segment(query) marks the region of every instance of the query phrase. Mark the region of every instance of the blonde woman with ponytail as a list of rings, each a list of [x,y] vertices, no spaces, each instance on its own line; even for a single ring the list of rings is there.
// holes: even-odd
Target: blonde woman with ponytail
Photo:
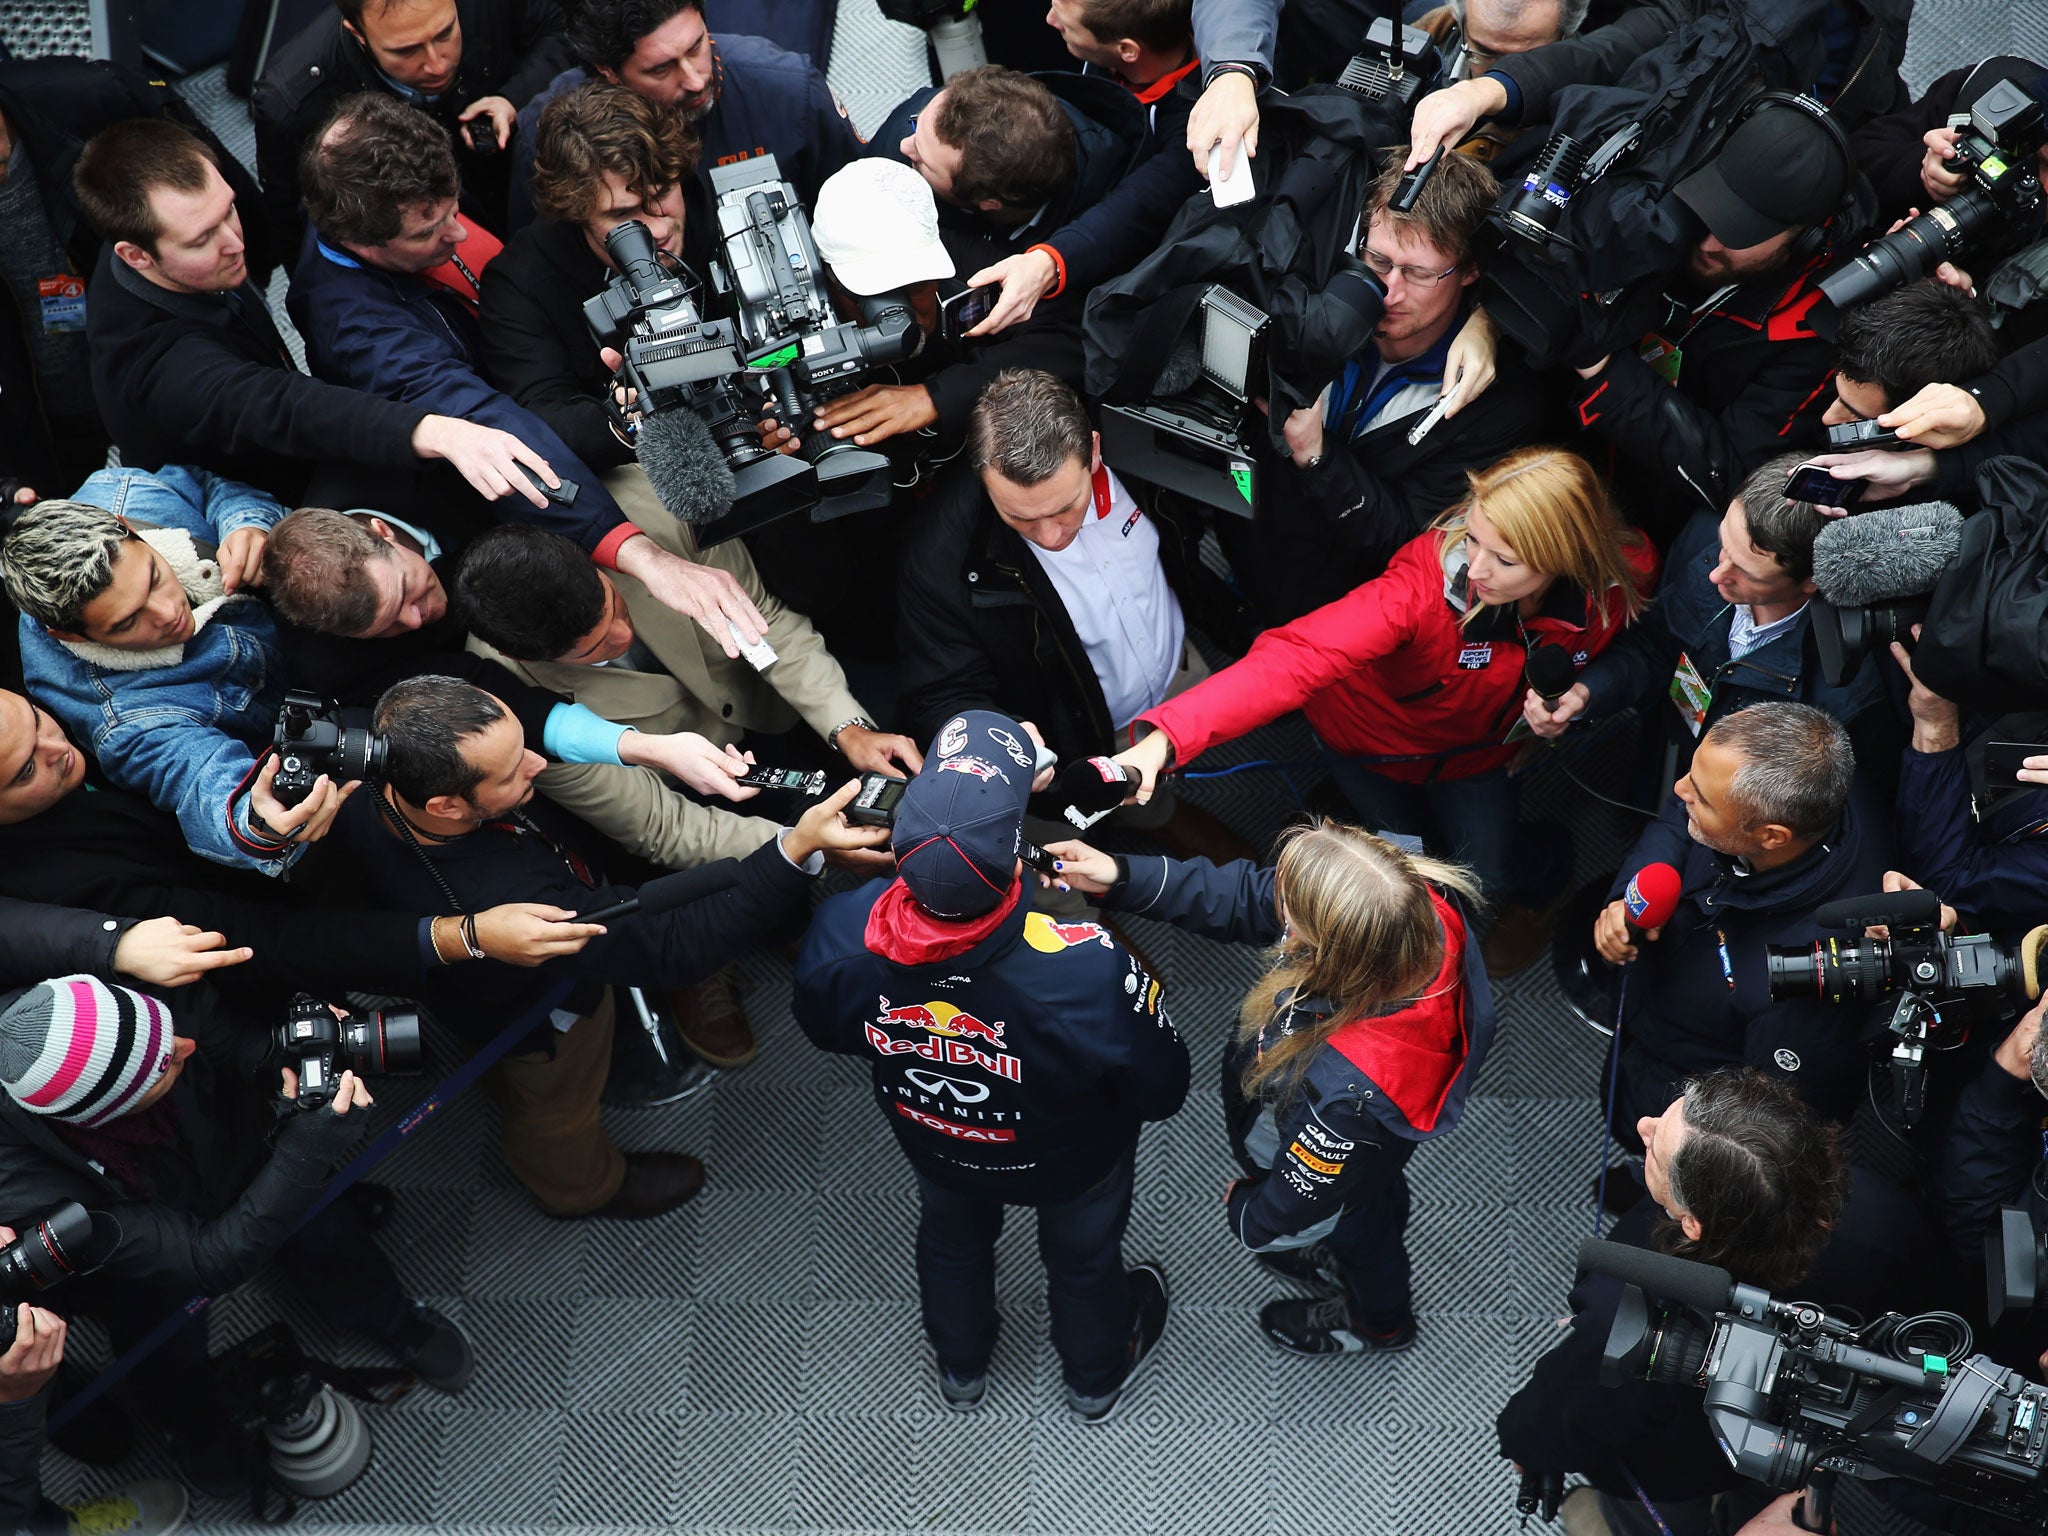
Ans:
[[[1273,1301],[1260,1312],[1261,1328],[1279,1348],[1308,1357],[1405,1348],[1416,1338],[1404,1237],[1410,1206],[1404,1168],[1416,1145],[1454,1129],[1493,1033],[1492,999],[1469,920],[1479,892],[1469,871],[1350,825],[1326,821],[1288,834],[1275,867],[1104,854],[1079,841],[1052,845],[1060,884],[1100,896],[1105,907],[1167,921],[1215,940],[1270,944],[1268,966],[1247,997],[1224,1059],[1222,1092],[1232,1148],[1247,1175],[1230,1184],[1224,1201],[1232,1231],[1263,1263],[1316,1286],[1321,1294]]]

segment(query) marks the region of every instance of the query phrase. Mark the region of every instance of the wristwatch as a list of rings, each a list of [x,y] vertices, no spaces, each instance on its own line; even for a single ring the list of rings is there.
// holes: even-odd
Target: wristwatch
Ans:
[[[829,750],[838,751],[837,742],[840,735],[847,728],[857,726],[870,731],[879,729],[874,722],[862,716],[855,716],[842,721],[835,725],[827,735],[826,739]]]

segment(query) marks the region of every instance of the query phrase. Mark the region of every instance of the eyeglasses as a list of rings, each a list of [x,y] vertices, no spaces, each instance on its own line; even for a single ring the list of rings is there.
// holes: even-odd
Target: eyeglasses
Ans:
[[[1398,267],[1386,256],[1368,249],[1361,252],[1361,260],[1373,273],[1385,279],[1397,270],[1407,285],[1418,288],[1431,288],[1458,270],[1458,262],[1440,271],[1404,265]]]

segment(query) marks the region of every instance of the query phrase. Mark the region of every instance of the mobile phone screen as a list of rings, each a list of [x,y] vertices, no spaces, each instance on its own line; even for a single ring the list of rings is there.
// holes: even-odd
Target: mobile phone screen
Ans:
[[[1861,499],[1868,482],[1861,479],[1836,480],[1827,469],[1810,465],[1801,465],[1793,471],[1787,482],[1784,494],[1788,500],[1828,506],[1849,506]]]

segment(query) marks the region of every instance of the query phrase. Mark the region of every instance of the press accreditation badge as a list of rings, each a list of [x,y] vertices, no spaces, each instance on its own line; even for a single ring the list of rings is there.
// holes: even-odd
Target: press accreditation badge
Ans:
[[[1712,699],[1711,688],[1687,655],[1682,651],[1669,686],[1669,695],[1692,735],[1697,739],[1701,734]]]
[[[1682,368],[1683,348],[1653,333],[1644,337],[1639,352],[1640,359],[1667,384],[1675,386]]]
[[[37,279],[37,285],[41,323],[45,334],[68,332],[83,332],[86,327],[86,287],[83,279],[74,275],[61,274]]]

